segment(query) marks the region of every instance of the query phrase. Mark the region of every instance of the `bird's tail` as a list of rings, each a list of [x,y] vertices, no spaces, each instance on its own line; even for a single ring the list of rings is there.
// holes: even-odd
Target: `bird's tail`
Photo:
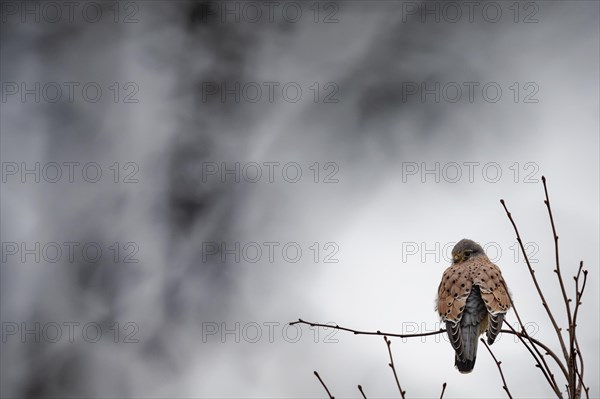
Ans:
[[[462,357],[455,356],[455,365],[460,373],[470,373],[473,369],[475,365],[477,350],[479,331],[479,326],[475,325],[463,325],[461,333],[462,333],[463,348]]]

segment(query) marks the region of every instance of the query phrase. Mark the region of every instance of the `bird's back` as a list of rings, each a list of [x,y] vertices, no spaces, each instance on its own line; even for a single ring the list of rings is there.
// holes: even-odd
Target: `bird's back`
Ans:
[[[475,361],[479,336],[487,330],[488,344],[492,344],[499,333],[505,314],[510,306],[510,298],[499,268],[495,265],[484,255],[480,255],[453,265],[445,270],[438,291],[438,296],[436,306],[442,320],[445,324],[450,342],[456,353],[455,364],[459,371],[466,373],[470,372],[473,368]]]

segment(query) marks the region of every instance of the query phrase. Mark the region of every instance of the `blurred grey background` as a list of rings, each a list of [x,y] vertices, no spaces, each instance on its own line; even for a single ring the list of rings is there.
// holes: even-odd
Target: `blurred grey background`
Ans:
[[[546,175],[560,239],[562,267],[570,293],[579,259],[591,270],[578,325],[592,397],[598,397],[599,85],[599,3],[591,1],[486,2],[464,3],[382,1],[312,2],[216,2],[182,1],[63,2],[1,1],[1,242],[1,397],[175,398],[232,397],[323,397],[325,393],[312,372],[318,370],[336,397],[358,397],[360,383],[369,397],[398,397],[382,338],[285,325],[298,318],[368,330],[416,332],[439,328],[433,300],[452,244],[466,236],[484,244],[491,258],[500,266],[522,316],[537,338],[559,347],[515,243],[515,235],[498,199],[504,198],[517,221],[551,305],[567,328],[555,274],[552,236],[543,199],[542,175]],[[392,346],[401,382],[409,397],[437,397],[445,380],[448,398],[504,398],[497,369],[482,346],[472,375],[460,375],[453,367],[453,351],[444,337],[394,341]],[[509,386],[515,397],[544,398],[552,394],[526,350],[508,335],[492,347],[502,362]]]

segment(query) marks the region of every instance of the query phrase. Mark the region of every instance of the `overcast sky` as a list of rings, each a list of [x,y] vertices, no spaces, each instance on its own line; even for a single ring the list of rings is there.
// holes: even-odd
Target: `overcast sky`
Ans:
[[[285,324],[299,318],[365,330],[421,332],[440,328],[433,301],[452,246],[463,237],[478,241],[501,269],[530,334],[561,351],[516,244],[515,234],[499,201],[504,198],[517,223],[540,282],[560,324],[566,329],[566,316],[554,269],[554,249],[541,178],[546,176],[560,242],[561,265],[570,295],[579,260],[590,271],[578,325],[590,395],[598,398],[599,342],[599,3],[589,1],[489,2],[463,3],[379,1],[313,2],[156,2],[1,2],[1,242],[1,393],[3,397],[201,398],[206,397],[323,397],[325,393],[312,372],[317,369],[336,397],[359,397],[358,383],[369,397],[398,397],[383,338]],[[444,381],[448,398],[505,398],[496,366],[482,346],[473,373],[462,376],[454,367],[454,352],[444,336],[392,341],[400,382],[410,398],[438,397]],[[493,346],[514,397],[545,398],[553,394],[525,348],[506,334]],[[506,320],[517,326],[512,310]]]

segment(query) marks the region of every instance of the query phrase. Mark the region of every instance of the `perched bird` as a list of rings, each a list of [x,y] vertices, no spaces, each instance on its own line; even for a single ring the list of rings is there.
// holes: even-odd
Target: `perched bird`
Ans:
[[[453,264],[444,271],[438,290],[436,308],[442,320],[445,324],[450,342],[455,352],[455,365],[461,373],[469,373],[473,370],[476,358],[479,336],[486,332],[488,344],[492,344],[500,331],[505,315],[511,305],[508,289],[499,268],[489,260],[481,246],[469,239],[463,239],[456,244],[452,251]]]

